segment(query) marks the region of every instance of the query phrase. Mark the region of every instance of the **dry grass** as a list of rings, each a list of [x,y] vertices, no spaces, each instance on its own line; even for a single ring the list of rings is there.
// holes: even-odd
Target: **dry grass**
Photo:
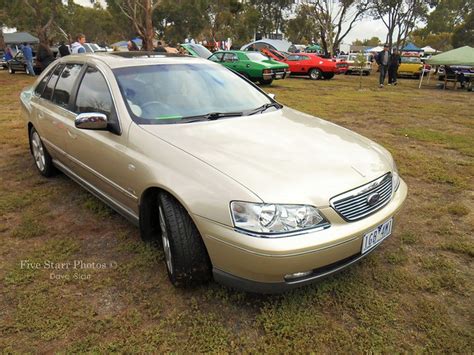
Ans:
[[[400,86],[377,89],[375,75],[364,79],[364,90],[358,90],[358,77],[338,76],[332,81],[287,80],[276,82],[269,89],[283,103],[308,113],[323,117],[360,133],[382,144],[392,152],[410,189],[406,205],[396,222],[395,233],[378,251],[354,267],[315,285],[280,296],[258,296],[232,291],[213,283],[193,290],[175,290],[168,282],[161,252],[139,241],[138,230],[61,174],[48,181],[37,174],[27,147],[26,131],[19,115],[18,93],[33,80],[21,74],[10,75],[0,71],[0,238],[0,348],[5,352],[52,352],[60,350],[71,352],[213,352],[248,351],[285,353],[292,352],[443,352],[472,353],[474,349],[473,323],[474,190],[474,119],[472,113],[473,93],[427,89],[418,90],[416,80],[400,80]],[[48,270],[22,267],[21,260],[31,263],[82,261],[106,264],[104,269],[68,269]]]

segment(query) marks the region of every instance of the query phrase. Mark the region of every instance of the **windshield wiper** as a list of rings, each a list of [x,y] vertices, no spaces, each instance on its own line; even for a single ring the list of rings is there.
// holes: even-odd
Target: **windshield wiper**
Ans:
[[[263,105],[249,112],[248,115],[254,115],[252,114],[262,113],[268,109],[272,107],[274,107],[278,109],[280,109],[282,106],[276,102],[272,102]]]
[[[216,120],[220,118],[229,117],[235,117],[242,116],[244,112],[213,112],[205,114],[193,116],[189,116],[182,119],[187,123],[195,122],[199,121],[208,120]]]

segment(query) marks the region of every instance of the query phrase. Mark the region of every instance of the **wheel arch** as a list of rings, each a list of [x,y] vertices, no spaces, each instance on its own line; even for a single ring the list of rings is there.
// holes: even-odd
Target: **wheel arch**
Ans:
[[[174,198],[186,211],[198,229],[198,227],[188,206],[175,192],[174,192],[161,186],[156,185],[147,187],[141,194],[138,202],[139,216],[139,228],[142,239],[147,241],[159,240],[160,234],[158,219],[153,215],[152,211],[157,211],[158,207],[158,195],[163,192],[168,194]]]

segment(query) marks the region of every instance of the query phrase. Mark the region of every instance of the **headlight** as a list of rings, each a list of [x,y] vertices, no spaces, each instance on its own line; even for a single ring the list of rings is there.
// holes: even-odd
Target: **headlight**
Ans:
[[[303,230],[328,227],[329,223],[316,207],[304,205],[271,204],[243,202],[239,201],[231,201],[231,212],[235,228],[254,233],[262,234],[262,236],[277,237],[281,234],[291,233]]]
[[[393,164],[392,178],[392,182],[393,192],[394,193],[398,190],[400,183],[400,178],[395,161]]]

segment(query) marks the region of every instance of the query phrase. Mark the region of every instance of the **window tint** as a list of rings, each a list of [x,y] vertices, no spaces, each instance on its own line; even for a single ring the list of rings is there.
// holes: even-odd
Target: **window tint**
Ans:
[[[292,61],[297,61],[299,60],[299,56],[297,55],[291,55],[287,57],[287,60]]]
[[[110,120],[113,120],[113,101],[106,82],[103,76],[96,68],[88,67],[85,73],[79,88],[76,100],[76,107],[75,111],[78,113],[99,112],[107,115]]]
[[[238,57],[233,53],[225,53],[224,58],[224,62],[231,62],[238,61]]]
[[[310,58],[306,56],[299,56],[299,60],[309,60]]]
[[[208,59],[215,62],[220,62],[223,56],[223,53],[217,53],[213,55]]]
[[[82,69],[82,65],[78,64],[67,64],[61,74],[54,90],[52,101],[58,104],[59,106],[67,108],[69,104],[69,101],[73,86]]]
[[[55,69],[50,77],[48,82],[41,96],[41,97],[45,99],[50,100],[55,86],[58,79],[60,73],[64,67],[64,65],[58,65]]]
[[[48,68],[47,73],[43,78],[38,84],[35,89],[35,93],[40,96],[41,96],[44,90],[52,71],[54,71],[54,69],[50,68]],[[56,68],[55,66],[54,68]]]

